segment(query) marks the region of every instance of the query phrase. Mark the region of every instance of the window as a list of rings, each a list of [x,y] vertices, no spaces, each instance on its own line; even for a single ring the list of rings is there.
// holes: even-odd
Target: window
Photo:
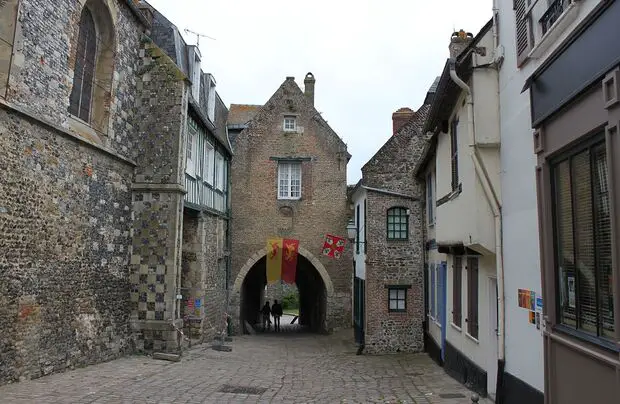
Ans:
[[[360,252],[360,207],[359,203],[356,207],[356,253],[359,254]]]
[[[213,123],[215,123],[215,114],[216,92],[216,84],[214,79],[212,75],[209,75],[208,86],[208,90],[207,111],[208,119]]]
[[[387,240],[408,240],[408,216],[407,209],[398,207],[388,209],[387,214]]]
[[[450,132],[451,156],[451,187],[454,192],[457,189],[459,184],[458,165],[458,139],[457,135],[458,119],[455,118],[451,123]]]
[[[553,183],[554,238],[557,274],[559,285],[558,303],[559,319],[562,324],[598,337],[612,338],[615,332],[614,325],[613,287],[611,250],[612,244],[608,186],[608,167],[604,140],[586,147],[582,147],[560,160],[553,162],[551,166]]]
[[[214,168],[214,146],[207,141],[205,141],[203,157],[203,165],[202,176],[203,180],[212,185],[213,184]]]
[[[532,24],[531,7],[533,0],[514,0],[513,7],[515,11],[516,42],[517,54],[517,64],[520,65],[526,58],[533,45],[533,35]]]
[[[404,287],[389,287],[388,289],[389,297],[388,295],[389,308],[389,312],[406,312],[406,293],[407,289]]]
[[[452,322],[455,326],[460,327],[462,326],[462,256],[454,256],[452,269],[453,269],[452,301],[453,305],[452,310]]]
[[[114,65],[116,56],[115,27],[106,0],[87,0],[81,10],[79,26],[76,27],[70,43],[71,54],[69,60],[72,61],[73,79],[69,101],[68,111],[71,116],[85,123],[97,133],[106,135],[110,121],[109,116],[111,107]],[[83,130],[78,123],[79,131]]]
[[[469,335],[477,339],[478,337],[478,275],[479,271],[478,266],[478,257],[467,257],[467,291],[468,289],[467,301],[468,306],[467,313],[467,331]]]
[[[283,127],[284,131],[296,131],[296,117],[294,116],[285,116],[284,119]]]
[[[225,162],[223,156],[219,152],[215,152],[215,171],[214,175],[215,183],[215,188],[219,190],[224,190],[225,174]]]
[[[430,290],[430,314],[431,318],[435,319],[436,307],[436,280],[435,263],[430,263],[428,264],[430,275],[430,283],[431,281]]]
[[[280,162],[278,165],[278,199],[301,199],[301,162]]]
[[[195,167],[196,162],[195,160],[196,150],[197,126],[196,122],[192,119],[188,119],[188,132],[186,147],[186,173],[192,176],[196,176]]]
[[[429,172],[427,176],[427,182],[426,186],[427,190],[427,221],[429,225],[434,224],[435,220],[434,216],[433,195],[433,175]]]
[[[97,53],[97,37],[94,19],[89,8],[84,7],[81,15],[79,33],[77,44],[76,59],[74,70],[73,85],[70,97],[70,103],[69,110],[70,114],[86,122],[90,122],[91,112],[91,104],[95,75],[95,65]]]

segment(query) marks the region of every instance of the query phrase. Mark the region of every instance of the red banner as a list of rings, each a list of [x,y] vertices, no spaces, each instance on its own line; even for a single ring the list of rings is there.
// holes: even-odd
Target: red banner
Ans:
[[[298,252],[299,240],[287,239],[283,239],[282,258],[282,270],[281,279],[285,282],[291,284],[295,283],[296,277],[296,272]]]
[[[323,249],[323,254],[329,257],[338,259],[343,253],[346,241],[344,238],[339,237],[328,234],[326,234]]]

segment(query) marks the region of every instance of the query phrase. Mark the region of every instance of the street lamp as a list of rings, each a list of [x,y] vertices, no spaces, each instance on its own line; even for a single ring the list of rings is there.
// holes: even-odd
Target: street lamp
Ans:
[[[347,226],[347,236],[349,241],[354,241],[357,235],[357,228],[353,219],[350,219]]]

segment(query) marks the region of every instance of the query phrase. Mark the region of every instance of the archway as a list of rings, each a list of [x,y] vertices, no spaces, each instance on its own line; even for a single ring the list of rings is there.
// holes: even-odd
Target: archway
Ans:
[[[296,284],[299,294],[299,325],[305,330],[312,332],[323,332],[327,330],[327,311],[328,303],[333,294],[333,285],[328,273],[320,261],[304,248],[300,247],[297,266]],[[233,293],[238,297],[239,307],[239,330],[246,333],[245,320],[251,325],[260,324],[260,318],[259,311],[264,302],[264,295],[266,283],[266,252],[264,248],[252,256],[240,270],[233,287]]]

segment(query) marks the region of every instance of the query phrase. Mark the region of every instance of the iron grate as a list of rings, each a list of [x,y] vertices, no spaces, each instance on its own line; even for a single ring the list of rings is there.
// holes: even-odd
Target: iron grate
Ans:
[[[232,385],[225,384],[217,391],[219,392],[237,394],[260,395],[267,391],[267,388],[257,387],[246,386]]]
[[[441,398],[465,398],[466,396],[460,393],[443,393],[438,395]]]

